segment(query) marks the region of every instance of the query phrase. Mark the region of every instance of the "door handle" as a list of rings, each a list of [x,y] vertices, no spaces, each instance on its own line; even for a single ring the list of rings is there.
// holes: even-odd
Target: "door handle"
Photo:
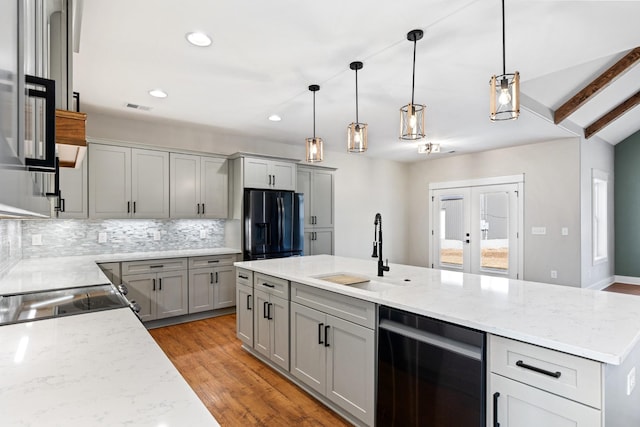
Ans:
[[[198,203],[197,206],[197,214],[200,215],[200,203]]]
[[[275,288],[275,285],[264,282],[265,283],[262,283],[263,286],[271,288]]]
[[[324,338],[325,342],[324,345],[325,347],[329,347],[328,333],[330,328],[330,325],[326,325],[324,328]]]
[[[553,372],[540,368],[530,365],[526,364],[521,360],[516,361],[516,366],[526,369],[549,376],[556,378],[560,378],[561,374],[561,372],[559,371]]]
[[[500,427],[500,425],[498,421],[498,399],[501,393],[497,392],[493,394],[493,422],[493,427]]]
[[[276,183],[276,177],[277,176],[273,175],[273,184],[275,187]]]
[[[271,179],[272,175],[268,174],[270,175],[268,175],[269,181],[268,185],[271,186],[272,184],[272,177]]]
[[[212,271],[210,274],[210,284],[214,284],[214,276]]]
[[[162,278],[159,278],[159,289],[161,292],[162,288]]]
[[[133,212],[135,215],[136,211],[136,201],[134,201],[133,204]]]
[[[127,213],[131,213],[131,204],[130,206],[131,202],[129,200],[127,203]]]
[[[268,304],[269,304],[266,300],[263,304],[263,318],[268,319]]]
[[[267,318],[270,320],[274,320],[273,319],[271,311],[271,307],[274,305],[271,303],[269,303],[267,307],[268,309],[268,314]]]
[[[219,282],[218,277],[218,272],[215,272],[215,283],[218,283]]]
[[[242,274],[238,274],[238,276],[239,278],[247,280],[248,278],[248,276]]]
[[[318,326],[318,344],[324,344],[322,333],[323,332],[323,328],[324,324],[322,323],[321,322]]]
[[[249,303],[251,303],[251,299],[252,295],[250,294],[248,294],[247,297],[247,310],[252,310],[251,304]]]
[[[156,279],[152,279],[152,290],[155,291],[156,289]]]
[[[202,215],[206,214],[205,213],[205,205],[206,204],[202,203]]]

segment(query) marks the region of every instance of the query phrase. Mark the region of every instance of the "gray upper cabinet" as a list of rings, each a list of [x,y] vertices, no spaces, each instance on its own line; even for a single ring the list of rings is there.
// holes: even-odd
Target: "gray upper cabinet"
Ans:
[[[275,160],[270,159],[245,157],[243,158],[244,166],[244,188],[274,189],[283,190],[295,190],[296,183],[295,179],[296,175],[296,164],[294,163]]]
[[[304,193],[304,205],[305,228],[304,255],[333,254],[334,250],[333,232],[334,224],[334,169],[302,166],[297,168],[297,192]]]
[[[60,177],[61,205],[63,209],[58,213],[58,217],[62,219],[83,219],[88,217],[88,194],[87,163],[85,160],[79,168],[61,168],[59,171]]]
[[[89,214],[91,218],[105,218],[109,219],[124,218],[169,218],[169,152],[132,148],[99,144],[91,144],[89,148]]]
[[[170,217],[175,218],[226,218],[228,214],[228,163],[226,159],[221,158],[175,153],[170,153]]]

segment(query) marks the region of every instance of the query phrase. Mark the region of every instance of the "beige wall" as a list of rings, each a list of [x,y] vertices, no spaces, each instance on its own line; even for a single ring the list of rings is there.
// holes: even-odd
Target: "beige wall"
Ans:
[[[465,155],[453,156],[411,164],[409,180],[409,215],[410,233],[409,260],[410,264],[426,266],[429,258],[428,236],[429,232],[428,189],[430,183],[524,174],[524,279],[528,280],[577,286],[581,285],[580,274],[580,150],[578,137]],[[546,227],[547,235],[531,235],[531,227]],[[569,236],[561,236],[561,227],[569,227]],[[558,279],[551,279],[550,270],[558,270]]]

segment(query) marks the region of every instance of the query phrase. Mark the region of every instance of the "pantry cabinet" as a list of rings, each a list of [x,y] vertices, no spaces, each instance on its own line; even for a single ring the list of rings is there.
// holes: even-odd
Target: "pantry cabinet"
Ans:
[[[152,219],[169,217],[169,152],[99,144],[91,144],[89,148],[89,214],[91,218],[105,218],[109,219],[124,218],[141,218]]]
[[[335,169],[320,167],[300,166],[297,170],[297,176],[296,191],[304,194],[304,215],[305,221],[304,230],[305,234],[304,243],[304,255],[333,254],[334,250],[333,234],[334,230],[334,177]]]
[[[174,153],[170,153],[170,218],[226,218],[228,214],[228,163],[226,159],[222,158]]]
[[[304,255],[333,254],[334,242],[333,235],[334,237],[334,228],[329,229],[320,229],[307,231],[306,229],[304,232]]]

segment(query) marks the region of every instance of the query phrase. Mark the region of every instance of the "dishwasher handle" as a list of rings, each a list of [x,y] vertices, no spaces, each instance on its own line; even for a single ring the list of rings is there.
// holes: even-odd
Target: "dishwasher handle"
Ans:
[[[379,323],[379,329],[385,330],[403,336],[413,339],[417,341],[455,353],[475,360],[482,361],[483,357],[483,352],[482,348],[441,336],[415,328],[410,327],[400,323],[385,319],[381,319]]]

